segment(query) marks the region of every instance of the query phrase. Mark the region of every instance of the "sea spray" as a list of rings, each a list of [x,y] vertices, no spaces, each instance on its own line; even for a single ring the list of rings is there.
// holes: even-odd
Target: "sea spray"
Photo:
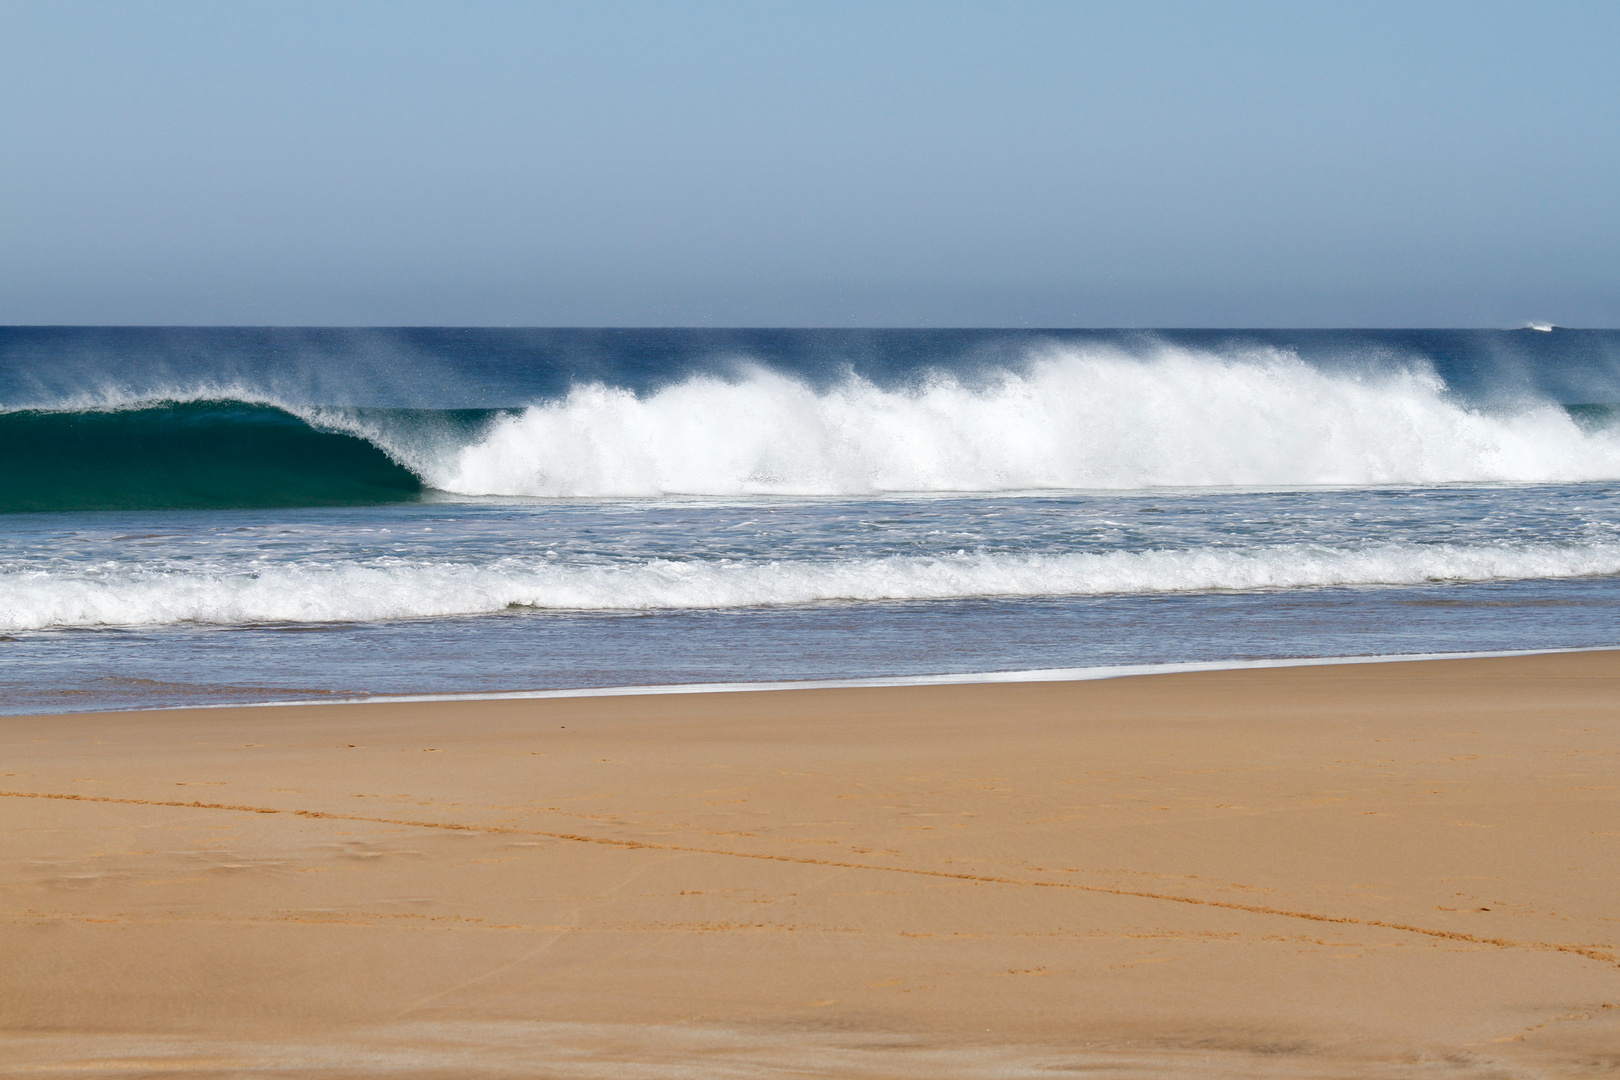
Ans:
[[[414,461],[429,486],[461,494],[552,497],[695,495],[865,495],[883,492],[1000,492],[1047,489],[1124,489],[1166,486],[1279,486],[1578,481],[1620,477],[1620,436],[1611,428],[1584,428],[1559,406],[1537,402],[1487,412],[1455,402],[1435,375],[1418,367],[1326,372],[1283,353],[1263,352],[1236,359],[1170,349],[1150,359],[1105,352],[1050,351],[1021,370],[990,371],[974,381],[934,372],[911,388],[885,388],[853,375],[825,389],[758,366],[731,380],[702,375],[644,396],[598,383],[575,387],[566,397],[492,419],[480,438],[437,460]]]
[[[145,398],[108,390],[81,393],[50,408],[0,410],[0,511],[371,504],[413,498],[424,488],[470,497],[861,496],[890,493],[1341,486],[1475,482],[1556,483],[1620,478],[1620,431],[1607,407],[1526,400],[1484,408],[1460,402],[1423,364],[1317,367],[1274,348],[1213,352],[1165,347],[1146,355],[1050,347],[1017,364],[956,373],[921,368],[908,380],[885,386],[856,374],[818,381],[757,365],[695,375],[645,392],[603,383],[579,383],[557,398],[508,409],[367,408],[282,401],[239,385],[201,384]]]

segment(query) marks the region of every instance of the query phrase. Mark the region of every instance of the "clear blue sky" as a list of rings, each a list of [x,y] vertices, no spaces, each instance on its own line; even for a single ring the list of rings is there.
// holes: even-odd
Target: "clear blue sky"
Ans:
[[[1620,327],[1620,3],[1083,3],[646,3],[44,2],[0,0],[0,323],[623,325],[1510,326],[1533,320]]]

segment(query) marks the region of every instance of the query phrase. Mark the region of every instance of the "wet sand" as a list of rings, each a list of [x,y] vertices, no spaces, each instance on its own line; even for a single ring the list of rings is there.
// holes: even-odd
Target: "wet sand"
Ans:
[[[1620,1069],[1620,652],[1163,675],[1098,682],[850,689],[549,700],[407,703],[0,718],[0,1076],[601,1077],[778,1076],[1421,1077],[1594,1076]]]

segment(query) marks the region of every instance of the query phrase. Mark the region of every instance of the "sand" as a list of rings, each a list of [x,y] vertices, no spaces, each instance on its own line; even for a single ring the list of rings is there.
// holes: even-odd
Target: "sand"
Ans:
[[[0,718],[0,1076],[591,1077],[917,1076],[1264,1077],[1565,1077],[1620,1071],[1620,652],[1149,676],[1100,682],[822,690],[554,700],[366,704]]]

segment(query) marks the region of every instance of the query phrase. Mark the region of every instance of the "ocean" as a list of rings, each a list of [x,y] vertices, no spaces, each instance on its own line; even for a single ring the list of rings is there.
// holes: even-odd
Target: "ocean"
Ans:
[[[1620,331],[1278,331],[62,328],[0,328],[0,710],[11,714],[403,694],[918,675],[1194,661],[1620,646]]]

